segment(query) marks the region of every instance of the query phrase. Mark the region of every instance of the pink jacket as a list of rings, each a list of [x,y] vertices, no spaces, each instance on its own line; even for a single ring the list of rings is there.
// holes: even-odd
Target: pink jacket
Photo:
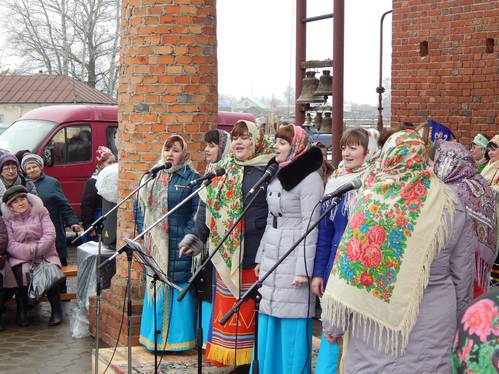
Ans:
[[[61,266],[60,260],[56,251],[55,242],[56,235],[54,226],[50,218],[48,211],[44,206],[42,201],[39,197],[29,193],[27,196],[30,206],[26,212],[20,214],[12,212],[5,203],[2,203],[1,210],[8,234],[8,245],[7,250],[9,257],[9,263],[11,267],[21,264],[23,264],[23,273],[28,272],[32,262],[32,258],[30,250],[38,245],[37,258],[43,257],[48,261],[57,265]]]

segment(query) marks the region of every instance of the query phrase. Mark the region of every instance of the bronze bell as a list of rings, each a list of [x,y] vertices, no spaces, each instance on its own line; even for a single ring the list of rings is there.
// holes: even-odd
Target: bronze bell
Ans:
[[[323,73],[320,78],[318,87],[317,88],[314,93],[314,96],[324,97],[325,96],[331,96],[332,94],[332,80],[331,71],[329,70],[323,70]]]
[[[325,112],[324,114],[324,118],[322,119],[321,126],[319,130],[320,133],[324,133],[331,134],[332,130],[332,119],[331,112]]]
[[[318,112],[317,113],[314,119],[314,127],[318,130],[320,129],[322,121],[323,121],[322,114],[323,113]]]
[[[305,77],[302,82],[302,90],[300,95],[296,101],[303,104],[308,103],[323,102],[325,98],[314,96],[314,93],[318,87],[319,83],[319,79],[315,77],[316,72],[308,71]]]
[[[308,126],[312,126],[312,118],[310,113],[307,113],[305,119],[305,123],[304,121],[303,126],[310,127]]]

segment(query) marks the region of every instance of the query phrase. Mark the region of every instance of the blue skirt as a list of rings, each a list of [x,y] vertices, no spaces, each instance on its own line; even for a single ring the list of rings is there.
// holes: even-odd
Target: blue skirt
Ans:
[[[258,323],[258,357],[260,374],[278,374],[311,373],[312,339],[312,319],[308,318],[279,318],[270,316],[260,313]]]
[[[206,344],[212,316],[211,317],[212,311],[212,302],[202,301],[202,317],[203,339],[203,345]]]
[[[338,362],[339,354],[339,347],[337,343],[331,344],[325,337],[323,333],[322,335],[321,342],[318,354],[315,371],[316,374],[335,374],[337,371]]]
[[[195,345],[196,336],[195,329],[196,324],[195,301],[194,292],[190,291],[180,303],[176,299],[179,294],[177,290],[162,286],[157,286],[157,301],[156,320],[157,328],[160,332],[157,337],[157,341],[158,351],[183,351],[192,349]],[[143,306],[142,313],[139,342],[149,350],[154,352],[154,307],[153,296],[146,293]],[[182,288],[186,287],[186,283],[178,284]]]

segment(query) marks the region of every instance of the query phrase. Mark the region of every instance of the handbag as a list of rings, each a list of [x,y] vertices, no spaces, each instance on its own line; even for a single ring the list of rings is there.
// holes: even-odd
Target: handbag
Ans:
[[[66,276],[58,266],[49,262],[43,257],[37,265],[35,262],[38,250],[38,245],[37,243],[32,260],[32,265],[28,274],[28,279],[29,283],[28,290],[28,296],[32,299],[38,299],[58,282]]]

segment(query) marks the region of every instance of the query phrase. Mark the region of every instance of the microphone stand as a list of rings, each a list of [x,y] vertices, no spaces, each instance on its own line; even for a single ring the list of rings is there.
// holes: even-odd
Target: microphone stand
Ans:
[[[278,267],[300,244],[319,224],[324,217],[329,214],[332,209],[336,207],[340,199],[341,195],[333,198],[332,202],[321,215],[317,221],[303,234],[283,256],[279,258],[275,264],[269,269],[269,271],[253,284],[242,296],[238,301],[219,321],[224,326],[230,318],[236,313],[238,312],[242,304],[250,298],[255,299],[255,323],[256,333],[252,366],[252,374],[259,374],[258,351],[258,322],[259,304],[261,299],[261,295],[258,290],[262,287],[263,283]]]
[[[129,239],[124,239],[127,244],[140,260],[140,261],[152,274],[152,276],[146,273],[148,276],[152,277],[153,297],[154,306],[153,307],[154,343],[154,374],[158,374],[158,335],[160,331],[157,328],[157,293],[156,286],[158,280],[170,287],[179,290],[181,289],[168,279],[166,275],[160,268],[152,256],[145,254],[142,250],[139,244]]]
[[[211,183],[211,179],[210,179],[203,182],[200,187],[193,192],[172,209],[159,218],[140,234],[131,240],[125,240],[126,244],[123,246],[111,256],[98,266],[101,269],[120,254],[125,252],[127,256],[128,269],[127,272],[128,282],[130,282],[131,276],[133,253],[137,249],[132,246],[130,242],[135,242],[143,237],[163,220],[176,211],[190,200],[203,189],[207,187]],[[132,305],[131,288],[129,283],[127,290],[127,315],[129,324],[128,329],[128,373],[131,374],[132,365],[132,352],[131,348],[132,334]],[[172,284],[179,292],[181,288]]]
[[[241,220],[260,192],[264,191],[269,182],[269,181],[264,183],[252,194],[250,199],[237,219],[232,225],[214,250],[209,255],[191,277],[188,282],[186,287],[182,290],[177,298],[177,301],[181,302],[188,292],[191,289],[195,286],[198,291],[202,286],[205,281],[202,274],[218,250]],[[203,337],[201,301],[201,293],[197,292],[196,302],[198,309],[198,321],[197,342],[198,364],[198,373],[202,374],[202,341]]]
[[[96,307],[95,338],[95,350],[94,354],[95,356],[94,360],[95,372],[98,373],[99,359],[99,346],[100,324],[100,309],[101,287],[101,271],[100,263],[102,247],[102,234],[104,223],[108,216],[114,212],[139,190],[143,187],[150,181],[156,177],[157,172],[149,174],[151,175],[141,184],[130,193],[110,210],[105,214],[95,220],[86,230],[71,241],[71,244],[74,244],[88,233],[95,230],[98,238],[98,249],[95,268],[96,278]]]

